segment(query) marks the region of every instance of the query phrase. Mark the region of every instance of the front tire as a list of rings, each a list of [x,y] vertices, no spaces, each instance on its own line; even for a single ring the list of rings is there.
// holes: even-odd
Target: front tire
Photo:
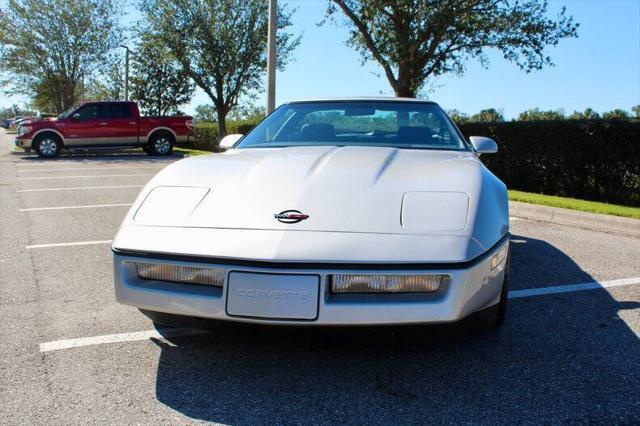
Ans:
[[[151,155],[155,155],[164,156],[171,154],[175,143],[175,140],[172,134],[168,132],[157,132],[150,137],[147,148],[146,152]]]
[[[46,134],[37,137],[33,143],[33,147],[38,155],[45,158],[52,158],[57,156],[62,148],[62,142],[59,137],[54,135]]]

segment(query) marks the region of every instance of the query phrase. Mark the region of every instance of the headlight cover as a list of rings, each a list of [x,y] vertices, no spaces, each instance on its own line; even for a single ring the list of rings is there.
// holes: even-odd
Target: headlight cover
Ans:
[[[434,274],[424,275],[396,275],[374,274],[334,274],[330,276],[331,284],[331,293],[431,293],[435,292],[449,279],[449,275]]]
[[[211,189],[203,187],[185,187],[159,186],[151,190],[134,215],[134,221],[139,224],[161,226],[175,225],[180,223],[191,214],[208,193]]]
[[[135,262],[138,278],[145,280],[151,280],[173,282],[197,285],[205,285],[219,287],[223,287],[224,277],[224,269],[213,267],[203,267],[179,265]]]
[[[402,227],[408,230],[418,232],[443,231],[461,231],[465,229],[468,220],[469,202],[469,198],[466,193],[458,192],[406,192],[403,196],[401,212],[401,223]]]

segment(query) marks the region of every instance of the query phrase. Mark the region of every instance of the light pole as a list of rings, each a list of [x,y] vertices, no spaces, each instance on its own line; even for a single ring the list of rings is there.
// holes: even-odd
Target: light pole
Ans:
[[[267,59],[267,101],[266,110],[267,114],[271,113],[275,108],[276,75],[276,42],[277,20],[277,0],[269,0],[268,36]]]
[[[125,66],[125,101],[129,101],[129,61],[130,49],[126,46],[123,45],[119,47],[126,49]]]

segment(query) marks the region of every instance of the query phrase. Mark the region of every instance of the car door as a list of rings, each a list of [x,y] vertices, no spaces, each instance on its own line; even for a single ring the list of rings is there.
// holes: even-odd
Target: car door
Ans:
[[[106,129],[106,143],[110,145],[135,145],[138,141],[138,120],[135,116],[130,103],[126,102],[114,102],[106,104],[107,112]]]
[[[70,118],[64,122],[65,146],[90,146],[103,144],[106,136],[106,110],[103,103],[90,103],[84,105],[74,112]]]

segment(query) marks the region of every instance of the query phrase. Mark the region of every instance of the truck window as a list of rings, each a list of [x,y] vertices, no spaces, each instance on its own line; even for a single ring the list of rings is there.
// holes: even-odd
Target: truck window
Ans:
[[[114,119],[121,119],[128,118],[132,117],[131,108],[129,104],[123,103],[113,103],[108,105],[108,117]]]
[[[94,119],[96,119],[98,115],[98,109],[97,105],[93,104],[91,105],[86,105],[81,108],[78,112],[79,116],[80,116],[80,120],[84,121]]]
[[[106,112],[103,104],[90,104],[88,105],[82,106],[78,112],[80,116],[80,120],[83,121],[97,119],[106,118]]]

